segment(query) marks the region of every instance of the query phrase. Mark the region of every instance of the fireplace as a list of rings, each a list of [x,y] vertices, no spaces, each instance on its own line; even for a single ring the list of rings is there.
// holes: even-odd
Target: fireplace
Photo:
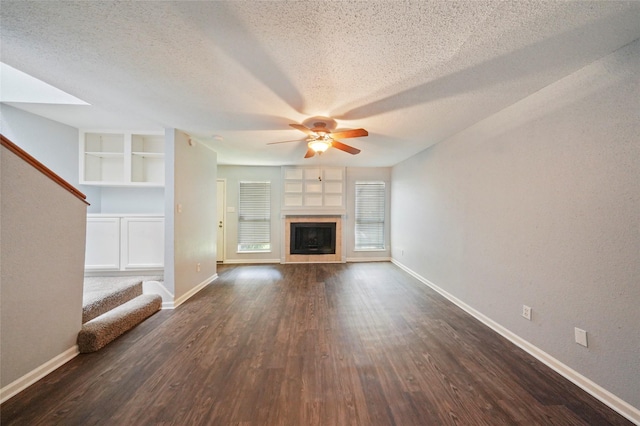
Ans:
[[[290,225],[290,254],[302,254],[306,255],[325,254],[336,254],[336,222],[292,222]]]
[[[289,214],[283,216],[283,244],[281,256],[282,263],[345,263],[342,232],[343,216],[338,214],[314,214]],[[299,242],[297,249],[296,242],[297,238],[305,239],[305,232],[307,240],[306,244]],[[327,241],[331,243],[331,249],[326,249]],[[300,233],[300,237],[295,236]],[[301,249],[305,251],[297,251]]]

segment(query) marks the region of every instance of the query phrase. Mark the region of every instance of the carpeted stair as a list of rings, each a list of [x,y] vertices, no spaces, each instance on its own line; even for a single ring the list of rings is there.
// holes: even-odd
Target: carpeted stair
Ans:
[[[161,309],[162,299],[159,295],[152,294],[143,295],[141,277],[86,277],[85,281],[83,303],[83,325],[77,340],[80,352],[85,353],[97,351],[156,312]]]
[[[83,317],[82,322],[85,323],[134,298],[143,294],[142,278],[138,277],[85,277],[83,293]]]

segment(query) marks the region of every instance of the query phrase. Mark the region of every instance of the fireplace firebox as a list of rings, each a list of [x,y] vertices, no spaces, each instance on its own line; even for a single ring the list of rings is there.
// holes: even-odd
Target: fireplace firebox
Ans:
[[[305,254],[309,255],[318,254],[336,254],[336,222],[301,222],[290,224],[290,254]]]

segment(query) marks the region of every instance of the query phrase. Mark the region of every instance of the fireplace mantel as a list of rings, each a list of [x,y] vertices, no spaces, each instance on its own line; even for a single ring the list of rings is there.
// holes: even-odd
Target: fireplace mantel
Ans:
[[[338,216],[342,217],[346,216],[346,209],[320,210],[313,210],[293,209],[281,210],[281,218],[285,219],[288,217],[324,217],[322,216],[330,217],[334,217]]]

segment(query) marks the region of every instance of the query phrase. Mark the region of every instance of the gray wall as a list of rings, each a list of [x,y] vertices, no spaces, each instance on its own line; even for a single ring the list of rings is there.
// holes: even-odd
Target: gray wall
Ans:
[[[86,204],[3,147],[1,157],[0,235],[2,239],[0,256],[2,263],[0,279],[1,286],[0,319],[0,386],[4,387],[67,351],[75,348],[77,335],[81,328],[85,240]]]
[[[56,122],[4,104],[0,104],[0,133],[22,148],[68,182],[77,188],[87,196],[87,201],[91,204],[88,208],[88,213],[101,213],[101,188],[92,186],[79,185],[79,134],[78,129]]]
[[[226,211],[225,246],[225,261],[234,262],[280,262],[282,246],[282,221],[281,210],[283,185],[281,167],[237,166],[229,166],[219,165],[218,170],[218,178],[226,180],[226,206],[233,208],[233,212]],[[272,249],[270,253],[237,253],[238,216],[237,216],[239,181],[271,181],[271,227]],[[387,195],[389,201],[391,187],[390,180],[391,168],[346,168],[346,221],[343,232],[346,239],[346,256],[349,261],[389,259],[390,255],[389,220],[387,220],[386,239],[387,250],[381,251],[354,251],[355,185],[355,181],[386,181]],[[387,219],[390,215],[390,203],[387,203]]]
[[[165,286],[173,292],[176,301],[216,275],[216,237],[217,233],[216,204],[217,154],[202,143],[196,142],[190,145],[188,134],[168,128],[166,132],[165,159],[166,163],[165,170],[166,181],[165,196]],[[176,207],[181,204],[181,213]],[[195,267],[200,263],[200,271]]]
[[[164,187],[101,187],[101,213],[136,214],[164,214],[165,201],[164,200]]]
[[[640,92],[638,74],[640,67],[640,42],[636,42],[547,87],[482,122],[392,168],[392,220],[393,258],[486,316],[634,406],[640,408],[640,180]],[[574,343],[574,326],[588,331],[589,348]],[[524,303],[534,308],[531,322],[519,316]]]
[[[5,104],[0,104],[0,132],[85,194],[89,203],[88,213],[139,213],[160,214],[164,213],[164,188],[122,187],[105,187],[86,185],[79,185],[79,133],[78,129],[21,110]]]
[[[282,233],[281,226],[281,195],[282,179],[280,167],[240,166],[222,166],[218,167],[218,178],[226,180],[226,208],[234,208],[233,212],[226,211],[225,244],[225,261],[248,262],[263,262],[267,261],[276,262],[280,261]],[[238,211],[239,181],[271,181],[271,230],[272,248],[270,252],[264,253],[237,253]]]

